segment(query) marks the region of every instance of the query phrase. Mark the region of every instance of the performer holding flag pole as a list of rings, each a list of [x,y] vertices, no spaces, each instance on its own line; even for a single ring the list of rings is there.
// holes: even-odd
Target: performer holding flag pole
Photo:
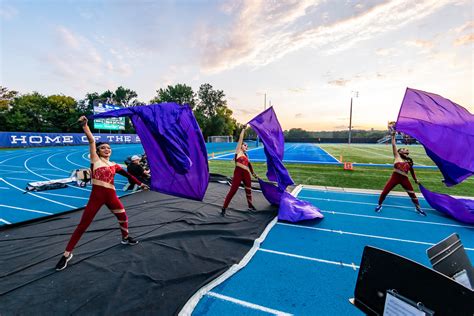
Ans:
[[[256,210],[252,203],[251,183],[251,179],[250,174],[252,174],[256,179],[257,177],[250,162],[247,154],[248,144],[243,142],[246,126],[245,124],[239,137],[236,149],[235,158],[234,156],[235,164],[234,175],[233,175],[231,187],[225,199],[222,209],[222,213],[223,217],[230,202],[237,191],[242,181],[244,184],[244,186],[249,210]]]
[[[416,184],[420,184],[415,174],[413,167],[413,160],[408,156],[410,151],[406,148],[397,149],[395,137],[396,133],[394,129],[395,122],[390,122],[388,126],[391,133],[391,140],[394,159],[394,169],[390,178],[387,182],[379,198],[378,204],[375,209],[375,212],[380,212],[382,208],[382,204],[388,194],[396,185],[400,184],[406,191],[415,206],[417,213],[423,216],[427,215],[421,208],[418,199],[410,182],[408,176],[408,172],[410,172]]]
[[[135,245],[139,242],[129,235],[128,226],[128,218],[123,205],[116,195],[114,183],[114,174],[118,173],[126,177],[131,181],[146,190],[149,189],[147,185],[142,183],[133,176],[124,170],[117,164],[110,161],[111,152],[111,148],[109,144],[100,142],[96,144],[95,140],[87,124],[88,120],[85,116],[81,116],[78,121],[82,126],[89,142],[92,182],[92,190],[86,207],[83,213],[79,224],[72,235],[63,255],[55,267],[57,271],[65,269],[68,263],[73,257],[72,251],[79,240],[90,224],[101,207],[105,204],[116,217],[119,224],[122,236],[121,244]]]

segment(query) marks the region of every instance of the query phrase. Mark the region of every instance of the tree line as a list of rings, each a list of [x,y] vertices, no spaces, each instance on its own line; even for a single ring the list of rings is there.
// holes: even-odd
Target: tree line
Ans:
[[[101,100],[125,107],[146,105],[138,99],[138,94],[133,90],[121,86],[113,91],[108,90],[101,93],[93,92],[87,93],[83,99],[77,100],[71,97],[60,94],[45,96],[37,92],[22,94],[4,87],[0,86],[0,131],[29,132],[82,132],[81,128],[75,123],[80,116],[93,114],[93,100]],[[197,92],[185,84],[169,85],[165,88],[158,89],[155,96],[149,103],[173,102],[183,105],[188,104],[193,111],[205,139],[209,136],[218,135],[233,135],[235,140],[244,126],[232,117],[233,111],[228,107],[224,92],[213,88],[209,83],[201,85]],[[315,132],[307,131],[297,127],[284,131],[285,139],[310,140],[333,138],[348,138],[348,131],[321,131]],[[359,138],[381,138],[386,135],[386,131],[380,131],[352,130],[352,137]],[[134,128],[127,117],[124,133],[135,133]],[[246,133],[247,138],[256,139],[256,134],[252,129]]]
[[[5,87],[0,86],[0,131],[46,132],[82,132],[81,128],[75,123],[80,115],[93,115],[93,100],[101,100],[125,107],[146,105],[138,99],[136,91],[120,86],[114,91],[107,90],[101,93],[94,92],[86,94],[84,98],[79,100],[61,94],[46,96],[36,92],[21,94],[17,91],[10,90]],[[148,103],[174,102],[181,105],[188,104],[192,109],[205,138],[214,135],[228,135],[237,136],[243,127],[232,117],[233,111],[228,107],[224,92],[213,88],[209,83],[200,85],[198,92],[194,92],[192,88],[184,84],[169,85],[156,91],[156,96]],[[135,133],[134,129],[127,117],[124,133]]]

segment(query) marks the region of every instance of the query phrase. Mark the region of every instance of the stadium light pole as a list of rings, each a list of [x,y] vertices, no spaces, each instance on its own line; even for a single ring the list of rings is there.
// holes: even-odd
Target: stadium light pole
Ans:
[[[266,110],[266,92],[264,95],[264,110]]]
[[[350,116],[349,129],[348,142],[349,146],[351,144],[352,122],[352,111],[353,99],[354,97],[357,98],[359,93],[358,91],[351,91],[350,109]]]

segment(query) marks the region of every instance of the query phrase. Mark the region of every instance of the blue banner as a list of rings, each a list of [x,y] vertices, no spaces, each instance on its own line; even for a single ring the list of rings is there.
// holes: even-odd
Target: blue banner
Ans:
[[[54,146],[77,145],[85,145],[89,143],[84,133],[40,133],[18,132],[0,132],[0,147],[35,147]],[[135,134],[95,134],[94,137],[97,142],[107,142],[113,144],[131,144],[140,143],[140,138]]]

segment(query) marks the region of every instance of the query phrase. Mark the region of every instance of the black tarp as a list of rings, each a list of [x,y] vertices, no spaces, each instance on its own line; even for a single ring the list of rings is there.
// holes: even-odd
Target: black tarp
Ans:
[[[6,229],[0,230],[0,315],[57,314],[111,314],[115,315],[132,314],[172,315],[178,313],[190,297],[200,288],[216,278],[242,259],[278,212],[276,208],[269,205],[260,192],[253,192],[254,204],[258,211],[247,211],[244,190],[238,190],[225,217],[220,215],[220,208],[229,188],[226,184],[210,183],[203,202],[193,201],[153,192],[141,192],[122,198],[129,217],[130,234],[141,241],[137,246],[120,245],[120,231],[116,218],[104,207],[100,211],[74,251],[74,257],[64,271],[56,272],[54,268],[82,214],[81,210]]]

